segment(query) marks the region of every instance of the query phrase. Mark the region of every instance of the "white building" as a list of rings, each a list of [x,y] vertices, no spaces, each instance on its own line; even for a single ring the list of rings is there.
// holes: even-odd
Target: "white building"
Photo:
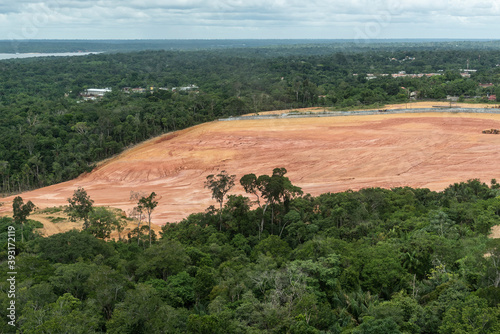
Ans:
[[[112,91],[112,89],[110,88],[99,89],[97,88],[90,88],[86,90],[85,91],[82,95],[91,96],[98,96],[102,97],[103,96],[107,93]]]

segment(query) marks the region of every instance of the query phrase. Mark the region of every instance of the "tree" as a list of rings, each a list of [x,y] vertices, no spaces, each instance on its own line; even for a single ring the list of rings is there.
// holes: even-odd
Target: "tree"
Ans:
[[[13,203],[13,217],[15,221],[15,222],[21,225],[21,236],[23,243],[24,241],[23,228],[25,221],[26,223],[27,218],[33,210],[34,210],[35,206],[31,201],[28,201],[25,205],[23,199],[19,196],[18,196],[14,198]]]
[[[458,235],[457,230],[455,226],[455,222],[452,221],[445,212],[438,210],[434,210],[429,213],[430,223],[427,227],[426,230],[432,233],[434,233],[442,237],[452,238],[456,238]]]
[[[259,207],[261,207],[259,193],[258,194],[259,186],[257,177],[255,174],[251,173],[252,174],[247,174],[243,176],[240,180],[240,184],[244,189],[246,193],[254,194],[257,198],[256,203],[257,203]]]
[[[93,210],[89,215],[89,224],[88,231],[92,234],[97,238],[104,239],[109,238],[112,230],[119,229],[122,225],[120,221],[113,212],[103,207],[98,207]]]
[[[224,170],[216,175],[210,175],[206,177],[205,188],[212,190],[212,198],[216,200],[220,204],[219,215],[219,231],[222,227],[222,210],[223,206],[224,198],[229,191],[234,185],[235,175],[230,175]]]
[[[147,241],[149,240],[149,237],[148,232],[149,234],[148,226],[144,225],[139,228],[136,227],[127,234],[128,236],[129,241],[132,241],[133,238],[137,238],[137,246],[140,246],[141,241],[144,249],[146,248]],[[151,237],[154,242],[156,239],[156,235],[154,231],[155,230],[151,231]]]
[[[178,308],[181,307],[188,307],[192,306],[195,300],[195,295],[194,286],[195,278],[189,275],[187,272],[183,271],[175,275],[168,276],[167,282],[162,279],[149,279],[146,283],[151,285],[159,292],[162,299],[166,301],[170,306]]]
[[[156,278],[166,280],[169,276],[174,275],[184,270],[187,263],[189,263],[190,259],[181,243],[176,240],[169,240],[163,239],[145,251],[136,273],[138,277],[149,278]]]
[[[50,282],[56,294],[61,295],[65,293],[69,293],[73,296],[79,299],[85,299],[90,291],[87,287],[86,283],[91,274],[97,272],[98,266],[93,263],[86,263],[81,261],[70,264],[58,264],[54,274],[49,279]]]
[[[496,307],[488,307],[486,300],[473,295],[467,297],[465,301],[460,301],[451,307],[447,309],[444,315],[442,324],[439,329],[439,333],[469,333],[473,334],[488,333],[499,333],[500,329],[500,321],[498,320],[500,316],[500,310]]]
[[[250,199],[241,195],[228,195],[226,203],[224,208],[224,212],[229,220],[226,220],[226,224],[228,228],[239,233],[245,233],[245,231],[249,231],[250,224],[252,219],[249,218],[250,206]]]
[[[0,161],[0,173],[2,176],[2,189],[5,191],[9,191],[10,188],[9,185],[8,177],[9,173],[9,162],[7,161]],[[7,183],[6,181],[7,179]]]
[[[209,299],[209,295],[213,288],[216,284],[216,272],[213,268],[203,265],[198,268],[193,285],[194,290],[196,298],[196,302],[202,304],[206,303]]]
[[[28,201],[25,205],[23,199],[19,196],[18,196],[14,198],[13,203],[13,217],[16,223],[18,223],[22,224],[26,222],[27,218],[33,210],[35,206],[31,201]]]
[[[78,187],[78,189],[74,191],[73,197],[68,198],[69,205],[66,210],[70,217],[71,221],[76,221],[76,219],[84,219],[84,229],[87,229],[89,226],[89,215],[93,210],[93,205],[94,201],[90,199],[90,197],[87,193],[82,187]]]
[[[149,241],[150,247],[152,242],[151,239],[151,216],[153,211],[159,203],[155,200],[156,195],[154,191],[147,197],[143,197],[139,200],[138,204],[138,208],[141,208],[141,210],[145,210],[148,216],[149,232]]]
[[[66,293],[54,302],[38,309],[33,305],[29,304],[25,309],[22,316],[19,319],[20,329],[22,333],[85,333],[96,333],[99,327],[99,320],[90,310],[85,310],[82,302],[70,294]]]
[[[107,266],[101,265],[92,272],[84,284],[85,288],[89,291],[89,299],[96,303],[96,304],[101,310],[107,320],[111,319],[115,304],[123,300],[126,290],[131,284],[122,273],[118,272]]]
[[[135,333],[186,333],[185,325],[186,327],[188,312],[182,309],[176,309],[164,304],[155,288],[146,283],[138,283],[136,288],[127,291],[123,302],[117,304],[110,320],[106,325],[107,332],[112,334]]]
[[[487,241],[487,252],[488,256],[481,257],[481,262],[483,262],[486,268],[486,272],[483,278],[488,286],[492,286],[496,288],[500,286],[500,239],[492,239]]]
[[[400,255],[399,250],[389,243],[379,242],[376,246],[370,247],[360,247],[355,256],[360,260],[359,267],[359,276],[363,290],[367,290],[374,294],[385,297],[403,288],[408,282],[409,275],[403,268],[399,259]]]
[[[275,235],[271,235],[265,239],[261,240],[254,248],[252,253],[254,258],[257,258],[260,253],[269,256],[273,258],[280,264],[288,259],[290,255],[292,250],[286,242]]]
[[[367,312],[377,320],[391,319],[396,323],[400,331],[404,333],[421,333],[423,329],[419,327],[422,322],[424,311],[423,307],[413,298],[409,296],[403,291],[401,291],[393,295],[390,301],[384,301],[372,307]]]
[[[362,324],[352,331],[353,334],[401,334],[396,323],[392,318],[379,319],[375,319],[372,317],[365,317]]]
[[[46,259],[52,262],[67,263],[74,263],[80,258],[84,260],[84,261],[93,259],[100,254],[105,257],[111,257],[115,252],[112,245],[102,240],[97,239],[92,235],[83,231],[72,230],[67,232],[55,234],[45,238],[40,238],[38,245],[41,258]]]
[[[291,199],[303,193],[300,187],[294,186],[288,178],[284,176],[288,171],[284,168],[274,168],[271,176],[263,175],[257,177],[253,174],[249,174],[245,175],[240,179],[240,183],[247,193],[251,193],[257,196],[257,202],[262,209],[262,216],[259,228],[259,240],[263,231],[264,225],[265,214],[269,206],[271,206],[272,212],[271,223],[274,223],[274,203],[284,204],[286,210]],[[260,198],[267,200],[262,208],[260,204]],[[260,197],[258,194],[259,191]]]
[[[144,208],[142,203],[138,202],[137,206],[132,209],[131,217],[136,217],[138,218],[138,222],[137,231],[139,233],[141,229],[140,227],[142,220],[144,212]],[[137,192],[131,191],[130,198],[130,200],[134,200],[138,201],[144,196],[142,192]],[[139,236],[137,241],[139,246],[139,244],[140,240]]]

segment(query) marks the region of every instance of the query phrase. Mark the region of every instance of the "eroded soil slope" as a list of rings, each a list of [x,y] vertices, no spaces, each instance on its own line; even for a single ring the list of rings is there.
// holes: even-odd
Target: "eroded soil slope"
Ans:
[[[154,223],[176,222],[191,213],[203,211],[210,205],[216,204],[204,184],[207,175],[225,170],[239,178],[247,173],[270,174],[275,167],[285,167],[292,182],[313,195],[367,187],[394,187],[398,186],[427,187],[434,190],[441,190],[452,183],[474,178],[487,182],[494,178],[500,178],[500,135],[487,135],[480,132],[485,129],[500,128],[500,115],[452,113],[427,113],[423,114],[406,114],[316,118],[255,120],[215,122],[205,124],[154,139],[127,151],[78,179],[22,194],[23,199],[32,201],[41,208],[67,204],[67,199],[79,185],[84,187],[97,205],[113,206],[129,212],[135,203],[129,200],[130,191],[157,192],[159,204],[153,215]],[[12,198],[5,198],[5,211]],[[241,187],[236,187],[233,193],[243,193]]]

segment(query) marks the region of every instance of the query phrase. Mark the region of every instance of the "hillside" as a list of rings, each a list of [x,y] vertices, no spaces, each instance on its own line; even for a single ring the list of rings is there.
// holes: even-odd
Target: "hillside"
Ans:
[[[236,175],[238,179],[246,173],[269,174],[274,167],[282,166],[287,169],[289,178],[306,192],[313,195],[367,187],[381,187],[388,188],[401,186],[424,187],[439,191],[452,183],[474,178],[487,182],[500,175],[499,154],[500,136],[481,134],[482,129],[500,128],[500,115],[490,114],[439,113],[407,114],[291,119],[250,120],[208,123],[158,137],[137,146],[104,163],[93,171],[74,180],[21,194],[25,200],[31,200],[40,208],[64,205],[77,187],[84,187],[96,204],[114,207],[129,212],[135,203],[129,200],[130,191],[157,192],[159,203],[153,215],[155,223],[175,222],[194,212],[204,211],[209,205],[215,204],[209,190],[203,188],[206,176],[224,170]],[[4,212],[10,208],[7,202],[13,198],[5,198]],[[239,186],[233,191],[243,193]]]

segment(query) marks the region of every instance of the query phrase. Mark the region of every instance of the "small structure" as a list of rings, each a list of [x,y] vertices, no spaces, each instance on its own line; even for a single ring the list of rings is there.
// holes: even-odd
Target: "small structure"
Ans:
[[[146,92],[146,88],[139,87],[135,88],[128,87],[124,87],[123,90],[126,93],[144,93]]]
[[[90,88],[79,94],[82,96],[83,100],[94,100],[102,98],[105,94],[110,92],[113,90],[110,88],[106,88],[102,89],[98,88]]]
[[[100,88],[88,88],[84,93],[85,95],[94,96],[98,96],[102,97],[103,96],[107,93],[112,91],[112,89],[110,88],[98,89]]]
[[[190,85],[182,87],[174,87],[173,86],[172,91],[189,91],[198,89],[199,87],[193,84],[190,84]]]

